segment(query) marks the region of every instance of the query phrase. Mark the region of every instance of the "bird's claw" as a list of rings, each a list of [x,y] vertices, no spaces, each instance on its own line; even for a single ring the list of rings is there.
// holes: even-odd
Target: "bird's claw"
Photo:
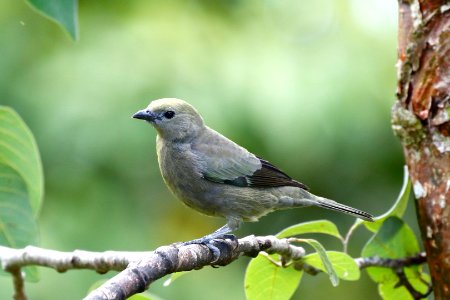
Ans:
[[[235,235],[233,234],[225,234],[221,237],[224,239],[228,239],[232,241],[236,241],[237,239]]]
[[[219,248],[215,245],[214,246],[214,241],[220,242],[220,239],[229,239],[233,241],[237,240],[236,239],[235,235],[231,234],[226,234],[221,237],[210,237],[206,236],[202,238],[197,239],[185,242],[182,243],[181,246],[191,245],[194,244],[198,244],[205,245],[211,252],[213,256],[213,259],[211,263],[213,265],[218,261],[221,255],[221,252]]]

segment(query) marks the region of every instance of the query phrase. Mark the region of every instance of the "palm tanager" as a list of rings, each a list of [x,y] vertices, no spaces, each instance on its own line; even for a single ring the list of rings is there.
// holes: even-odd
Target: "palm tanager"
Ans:
[[[134,114],[133,118],[145,120],[157,130],[156,145],[159,167],[164,181],[174,195],[188,206],[206,215],[226,218],[227,223],[216,231],[200,239],[194,240],[195,243],[208,243],[212,240],[223,236],[237,229],[243,221],[256,221],[261,217],[276,210],[309,206],[317,206],[349,214],[367,221],[373,221],[373,216],[365,212],[310,193],[307,186],[295,180],[269,162],[253,154],[216,131],[206,126],[202,118],[195,108],[183,100],[168,98],[153,101],[144,109]]]

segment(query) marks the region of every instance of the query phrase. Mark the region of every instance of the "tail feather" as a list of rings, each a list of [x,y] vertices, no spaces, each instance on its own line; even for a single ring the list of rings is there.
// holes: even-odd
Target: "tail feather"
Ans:
[[[332,200],[317,196],[303,189],[288,187],[284,187],[280,192],[281,196],[278,203],[278,209],[282,209],[296,207],[312,206],[316,206],[340,212],[355,216],[366,221],[374,222],[374,218],[372,215],[363,211],[345,205]]]
[[[370,214],[360,210],[339,203],[325,198],[319,197],[317,197],[316,201],[315,205],[321,207],[345,213],[351,215],[355,216],[366,221],[374,222],[373,221],[374,217]]]

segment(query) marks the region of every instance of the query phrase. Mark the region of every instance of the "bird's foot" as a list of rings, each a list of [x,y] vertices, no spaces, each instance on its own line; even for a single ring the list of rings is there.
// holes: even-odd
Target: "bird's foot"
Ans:
[[[228,239],[232,241],[236,241],[237,239],[235,235],[233,234],[225,234],[221,237],[224,239]]]
[[[220,242],[220,239],[229,239],[235,242],[236,238],[233,234],[224,234],[220,236],[208,235],[201,238],[188,241],[182,243],[181,246],[191,245],[194,244],[198,244],[205,245],[212,252],[213,256],[213,261],[210,263],[212,264],[216,263],[219,260],[221,253],[220,249],[215,245],[214,246],[214,241]]]

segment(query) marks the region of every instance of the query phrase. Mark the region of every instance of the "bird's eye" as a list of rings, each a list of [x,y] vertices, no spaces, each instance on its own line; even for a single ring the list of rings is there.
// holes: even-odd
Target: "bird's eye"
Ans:
[[[167,111],[164,113],[164,117],[168,119],[170,119],[174,117],[175,116],[175,112],[173,111]]]

